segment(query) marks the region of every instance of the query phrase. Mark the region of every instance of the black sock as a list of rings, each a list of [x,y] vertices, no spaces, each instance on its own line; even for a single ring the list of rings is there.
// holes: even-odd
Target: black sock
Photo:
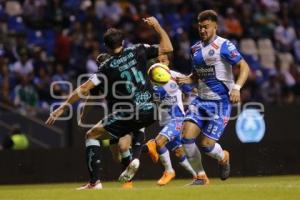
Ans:
[[[92,145],[94,146],[90,146],[86,147],[86,160],[88,169],[90,176],[90,183],[94,183],[98,180],[100,180],[100,163],[101,165],[100,156],[100,146],[98,146]]]
[[[149,151],[148,147],[145,143],[142,147],[142,148],[141,152],[144,153],[148,153]]]
[[[139,159],[144,145],[143,146],[145,138],[145,133],[141,131],[136,131],[138,132],[133,132],[133,137],[132,152],[132,156],[134,160],[136,158]]]
[[[130,163],[131,161],[131,155],[128,156],[121,159],[122,167],[123,170],[125,170]]]

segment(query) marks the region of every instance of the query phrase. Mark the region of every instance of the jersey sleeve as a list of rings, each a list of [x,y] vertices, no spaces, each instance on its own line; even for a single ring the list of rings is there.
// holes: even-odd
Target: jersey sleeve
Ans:
[[[162,86],[167,93],[171,95],[172,95],[177,92],[177,91],[179,88],[178,84],[173,80],[170,80],[169,82]]]
[[[231,64],[232,65],[236,65],[239,61],[243,59],[243,58],[240,53],[237,49],[233,43],[228,40],[227,40],[222,44],[220,53],[222,58],[226,60],[225,61]]]
[[[159,53],[159,46],[157,45],[141,44],[139,44],[137,50],[140,52],[146,53],[145,54],[148,60],[149,59],[150,59],[158,57]]]
[[[170,70],[171,76],[174,78],[182,78],[187,76],[179,72],[172,70]]]
[[[94,74],[90,76],[89,80],[93,82],[92,83],[96,86],[98,86],[101,82],[102,81],[98,78],[97,74]]]

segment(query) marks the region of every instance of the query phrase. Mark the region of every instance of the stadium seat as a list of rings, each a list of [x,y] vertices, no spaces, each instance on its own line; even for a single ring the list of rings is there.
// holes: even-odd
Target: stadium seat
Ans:
[[[26,25],[25,25],[22,17],[20,16],[13,16],[9,17],[7,21],[8,29],[9,31],[16,32],[25,32],[26,30]]]
[[[251,38],[244,38],[246,39],[241,39],[240,44],[240,48],[243,54],[255,56],[255,58],[258,54],[257,47],[254,40]]]
[[[277,55],[280,62],[280,69],[284,71],[285,70],[289,70],[291,65],[292,64],[294,63],[293,55],[292,57],[291,53],[278,53]]]
[[[266,38],[262,38],[264,39],[258,39],[258,43],[257,41],[258,47],[258,52],[261,63],[265,68],[275,68],[275,59],[276,61],[275,53],[275,49],[274,51],[273,45],[271,40]]]

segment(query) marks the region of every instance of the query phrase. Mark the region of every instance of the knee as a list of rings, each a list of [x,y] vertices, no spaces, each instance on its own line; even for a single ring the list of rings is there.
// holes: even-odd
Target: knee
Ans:
[[[201,147],[207,147],[214,146],[215,142],[215,141],[204,136],[205,137],[201,137],[200,139],[200,143],[199,143]]]
[[[161,148],[165,147],[166,141],[160,137],[156,138],[155,140],[157,148],[157,149],[161,149]]]
[[[128,150],[129,150],[130,145],[123,143],[119,143],[118,146],[120,152],[124,152]]]
[[[185,154],[184,150],[182,149],[184,148],[179,148],[181,147],[177,148],[176,148],[174,152],[176,157],[180,158],[184,156]]]
[[[121,161],[119,152],[115,152],[117,153],[113,153],[112,156],[113,161],[117,163],[120,163]]]
[[[205,153],[209,153],[213,150],[215,145],[215,141],[214,141],[210,139],[204,139],[200,140],[200,150]]]
[[[97,139],[93,137],[94,134],[92,129],[91,129],[87,131],[85,137],[87,139]]]

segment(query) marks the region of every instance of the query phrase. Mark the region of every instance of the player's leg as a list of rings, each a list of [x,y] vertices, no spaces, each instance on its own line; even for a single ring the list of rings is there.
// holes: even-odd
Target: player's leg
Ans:
[[[145,128],[143,128],[137,131],[133,131],[132,136],[132,159],[136,159],[135,158],[139,159],[142,151],[145,140]]]
[[[130,134],[126,134],[126,135],[120,138],[118,143],[119,151],[121,155],[121,161],[123,170],[127,169],[126,168],[129,164],[131,160],[131,154],[129,149],[130,149],[132,138]]]
[[[125,170],[129,164],[131,160],[131,154],[129,150],[131,143],[131,135],[128,134],[118,139],[111,139],[110,142],[110,148],[113,158],[114,161],[118,163],[122,163],[122,169]],[[131,181],[126,181],[122,186],[122,188],[128,189],[133,188],[133,182]]]
[[[174,150],[178,145],[182,144],[180,142],[180,133],[182,126],[182,120],[171,120],[160,132],[158,136],[155,139],[156,144],[160,159],[165,168],[164,174],[158,182],[159,185],[164,185],[171,181],[175,176],[175,172],[172,166],[171,160],[168,148],[169,149]]]
[[[104,128],[101,122],[97,124],[89,130],[87,131],[86,138],[86,161],[90,177],[89,183],[77,189],[80,189],[78,190],[85,189],[101,189],[102,187],[100,180],[100,162],[101,164],[100,157],[100,143],[98,139],[99,138],[104,139],[108,139],[111,137],[110,136]]]
[[[221,145],[217,142],[222,135],[227,124],[230,114],[231,108],[229,104],[222,104],[220,107],[220,103],[217,104],[217,108],[216,110],[210,112],[214,113],[211,118],[205,125],[201,134],[200,139],[200,150],[209,156],[217,160],[219,164],[219,173],[221,180],[225,180],[229,177],[230,173],[230,171],[229,152],[225,150],[222,149]]]
[[[136,158],[132,159],[132,156],[129,150],[130,145],[132,142],[132,137],[131,135],[127,135],[121,138],[120,137],[120,142],[119,142],[122,159],[122,164],[124,168],[124,170],[119,177],[119,181],[124,182],[123,187],[126,188],[132,188],[132,180],[135,174],[139,167],[140,163],[139,158]]]
[[[204,175],[205,173],[202,163],[202,159],[200,151],[198,147],[195,142],[196,141],[196,137],[200,134],[200,129],[198,125],[197,125],[193,122],[189,121],[185,121],[183,126],[182,135],[182,144],[185,150],[188,160],[193,168],[199,176]]]
[[[121,161],[123,170],[122,171],[126,170],[128,166],[129,166],[132,159],[132,155],[130,151],[130,147],[132,143],[132,135],[130,134],[126,134],[126,135],[122,137],[119,139],[118,148],[121,155]],[[122,188],[126,189],[130,189],[133,188],[133,184],[132,179],[130,180],[128,180],[123,183]]]
[[[165,136],[161,134],[160,134],[155,138],[156,148],[157,146],[157,151],[159,155],[160,162],[161,162],[165,169],[163,174],[161,178],[157,181],[157,184],[161,186],[165,185],[170,182],[174,177],[175,179],[175,170],[173,169],[168,148],[167,149],[166,145],[169,141],[169,139]]]
[[[120,122],[119,127],[124,130],[128,130],[128,132],[138,131],[141,128],[150,126],[154,121],[155,117],[154,119],[155,113],[153,108],[150,110],[144,111],[144,109],[139,110],[131,120],[121,121]],[[125,182],[131,180],[134,176],[139,168],[140,162],[138,158],[134,158],[130,163],[126,169],[126,170],[122,172],[119,178],[120,181]]]
[[[166,172],[174,173],[174,169],[173,169],[170,157],[169,151],[166,146],[166,145],[169,141],[167,137],[163,135],[159,134],[155,139],[157,150],[161,162],[164,167]]]
[[[198,147],[195,142],[200,133],[204,123],[203,118],[204,113],[202,112],[201,107],[201,101],[197,98],[192,101],[192,102],[188,109],[187,113],[185,117],[182,132],[182,144],[185,150],[188,160],[193,168],[196,172],[197,173],[197,177],[192,184],[197,185],[203,185],[207,183],[208,181],[202,164],[202,160],[200,151]]]
[[[113,160],[117,163],[120,163],[121,161],[121,157],[118,145],[119,139],[116,139],[114,138],[110,140],[110,145],[109,147],[112,154],[112,156]]]
[[[187,171],[191,174],[193,178],[197,177],[197,173],[195,171],[192,167],[188,160],[186,155],[182,146],[177,147],[175,150],[172,151],[176,154],[175,155],[178,159],[180,165]]]
[[[167,144],[168,148],[172,150],[177,158],[179,162],[179,164],[191,174],[193,178],[195,178],[197,177],[197,173],[196,172],[191,165],[188,160],[186,154],[182,145],[181,138],[181,131],[183,123],[183,121],[181,121],[180,126],[179,124],[178,129],[174,130],[174,137],[172,141]]]

